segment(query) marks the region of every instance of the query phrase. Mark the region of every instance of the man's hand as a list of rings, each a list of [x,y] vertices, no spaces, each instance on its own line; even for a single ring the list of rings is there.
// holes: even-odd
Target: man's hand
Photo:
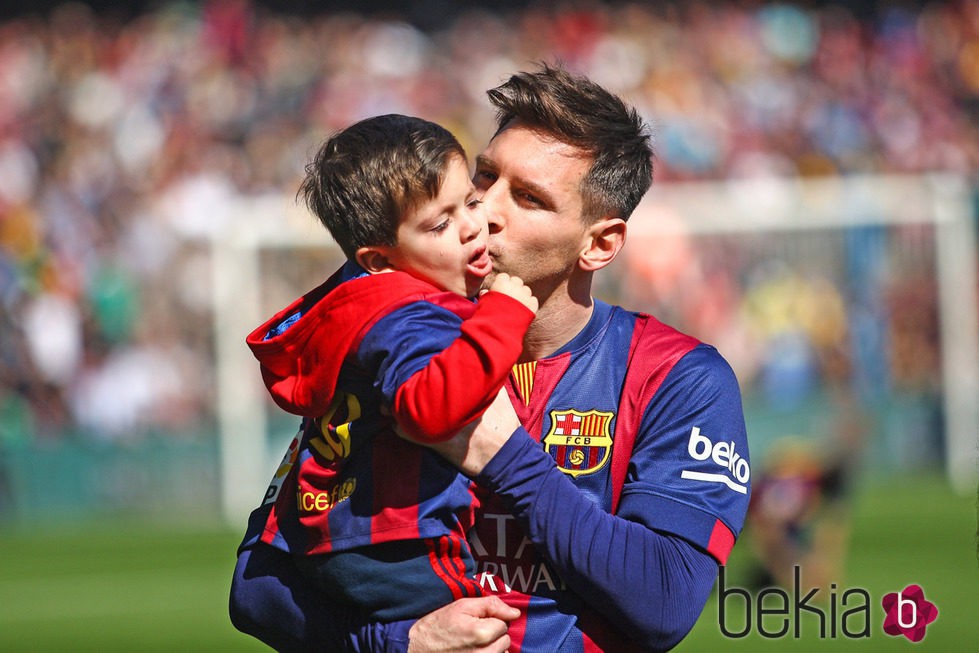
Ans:
[[[507,391],[503,387],[482,416],[465,427],[453,438],[441,443],[427,445],[469,477],[477,476],[487,464],[520,425],[519,420],[510,401]],[[398,433],[405,437],[400,427]]]
[[[408,653],[504,653],[510,645],[510,639],[507,633],[508,622],[519,617],[521,611],[507,605],[497,596],[459,599],[421,618],[410,628]]]

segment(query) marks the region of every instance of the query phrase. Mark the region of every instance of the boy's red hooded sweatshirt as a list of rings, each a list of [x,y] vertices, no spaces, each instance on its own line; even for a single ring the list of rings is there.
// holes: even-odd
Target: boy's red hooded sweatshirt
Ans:
[[[327,413],[334,396],[341,367],[351,354],[355,354],[366,333],[382,318],[413,302],[426,302],[449,310],[463,320],[458,338],[443,350],[433,354],[426,364],[399,387],[390,408],[400,425],[417,440],[433,442],[446,440],[482,413],[496,395],[522,351],[522,337],[535,315],[518,301],[500,293],[486,292],[477,303],[401,272],[361,276],[341,283],[343,269],[320,286],[291,304],[248,335],[247,344],[261,364],[262,377],[274,401],[287,412],[306,417],[320,417]],[[291,319],[296,319],[277,335],[269,335]],[[413,341],[424,343],[427,334],[414,334]]]

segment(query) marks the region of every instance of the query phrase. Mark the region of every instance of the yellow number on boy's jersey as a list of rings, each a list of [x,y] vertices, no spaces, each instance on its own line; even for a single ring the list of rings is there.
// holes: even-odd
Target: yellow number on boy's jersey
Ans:
[[[351,448],[350,439],[350,424],[361,416],[361,406],[356,396],[352,394],[344,394],[336,397],[331,404],[326,414],[319,419],[320,434],[310,440],[310,445],[322,456],[330,461],[346,458],[350,453]],[[335,427],[330,425],[331,420],[343,402],[346,402],[347,414],[347,421]]]

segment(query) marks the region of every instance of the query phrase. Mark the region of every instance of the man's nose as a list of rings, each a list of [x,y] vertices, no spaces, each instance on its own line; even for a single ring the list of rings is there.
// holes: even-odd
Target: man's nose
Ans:
[[[494,234],[498,233],[503,229],[504,223],[503,213],[501,209],[500,197],[499,193],[494,193],[494,187],[492,186],[485,190],[482,198],[482,202],[480,206],[486,219],[488,232],[490,234]]]
[[[496,211],[487,211],[487,228],[489,234],[496,234],[503,230],[503,221],[498,212]]]

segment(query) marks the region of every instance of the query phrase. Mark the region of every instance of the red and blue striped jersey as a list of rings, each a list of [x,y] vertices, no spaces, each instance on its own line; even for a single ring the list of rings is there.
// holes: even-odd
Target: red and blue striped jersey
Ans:
[[[508,387],[526,432],[519,430],[476,481],[488,489],[476,489],[481,502],[469,540],[477,562],[477,578],[486,593],[496,593],[523,611],[522,617],[509,625],[513,651],[625,651],[650,642],[639,633],[647,614],[661,609],[656,578],[645,578],[657,564],[641,556],[644,530],[679,537],[724,563],[742,527],[750,492],[750,469],[740,393],[733,372],[716,350],[649,317],[596,301],[594,315],[585,329],[562,349],[545,359],[516,366]]]
[[[695,620],[745,521],[751,482],[745,427],[737,379],[717,350],[647,317],[596,301],[593,316],[583,331],[551,357],[514,367],[507,386],[523,424],[475,479],[479,500],[468,542],[477,563],[477,578],[484,592],[498,594],[524,613],[508,628],[513,650],[528,653],[658,650],[671,648]],[[373,650],[379,641],[392,650],[403,650],[410,621],[374,625],[345,643],[349,650]],[[300,613],[307,608],[318,623],[337,619],[337,606],[327,602],[291,606],[288,592],[280,594],[284,609]],[[241,549],[248,549],[267,514],[268,507],[256,509]]]

